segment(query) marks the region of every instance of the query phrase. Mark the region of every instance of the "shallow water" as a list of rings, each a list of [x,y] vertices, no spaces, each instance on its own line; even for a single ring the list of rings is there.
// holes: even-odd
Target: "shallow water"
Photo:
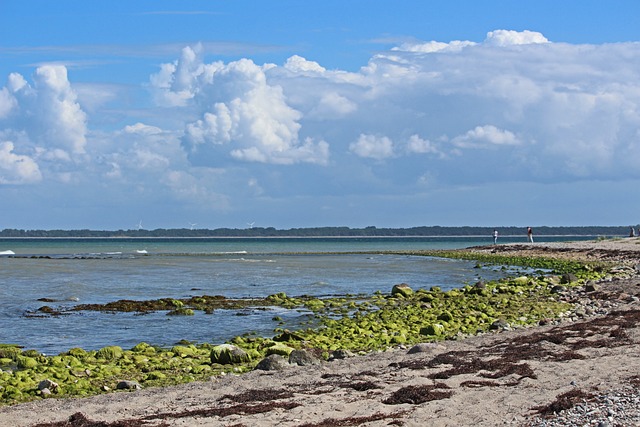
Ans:
[[[0,239],[0,251],[11,250],[16,255],[0,257],[0,343],[14,343],[49,354],[55,354],[76,347],[94,350],[110,344],[129,348],[143,341],[155,345],[170,346],[183,339],[195,342],[223,342],[237,335],[249,332],[271,337],[278,324],[272,319],[278,315],[291,329],[308,319],[309,313],[273,307],[267,309],[217,310],[212,314],[197,313],[193,316],[168,316],[163,312],[142,315],[129,313],[77,312],[62,316],[30,317],[24,315],[46,305],[60,309],[76,304],[105,303],[121,299],[143,300],[165,298],[182,298],[200,295],[222,295],[230,298],[263,297],[280,292],[293,296],[305,295],[320,296],[389,292],[394,284],[405,282],[415,289],[436,286],[449,290],[481,279],[492,280],[505,274],[498,269],[475,268],[475,262],[415,256],[347,253],[357,251],[450,248],[487,244],[487,239],[431,239],[427,238],[379,239],[339,239]],[[40,302],[40,298],[52,299],[56,302]]]

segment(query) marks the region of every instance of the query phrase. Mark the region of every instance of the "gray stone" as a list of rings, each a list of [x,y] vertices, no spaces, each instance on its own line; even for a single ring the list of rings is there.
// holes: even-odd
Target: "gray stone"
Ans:
[[[48,389],[51,393],[51,391],[55,391],[59,386],[57,383],[49,379],[45,379],[45,380],[40,381],[38,385],[38,390],[44,391],[42,390]]]
[[[592,281],[588,281],[584,286],[584,290],[587,292],[595,292],[597,289],[596,283]]]
[[[124,380],[117,383],[116,389],[121,390],[137,390],[142,389],[142,386],[138,383],[139,382],[133,381]]]
[[[501,319],[495,321],[491,324],[489,329],[492,330],[507,330],[511,327],[510,326],[505,320]]]
[[[313,355],[309,352],[303,349],[299,350],[295,350],[290,353],[289,358],[289,363],[301,366],[317,365],[320,364],[320,360]]]
[[[330,360],[340,359],[344,359],[352,357],[355,357],[355,354],[348,350],[339,349],[333,351],[330,357]]]
[[[290,365],[286,359],[282,356],[275,354],[273,354],[268,356],[259,362],[255,368],[255,370],[274,371],[279,371],[284,370],[290,367]]]
[[[432,353],[436,351],[444,349],[445,347],[439,344],[433,343],[420,343],[415,345],[410,349],[408,350],[407,354],[426,353]]]

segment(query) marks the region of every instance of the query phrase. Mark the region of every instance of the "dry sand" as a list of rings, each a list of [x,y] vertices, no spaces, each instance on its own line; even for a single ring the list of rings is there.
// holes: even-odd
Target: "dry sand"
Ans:
[[[130,392],[120,392],[83,399],[51,399],[0,408],[0,426],[33,426],[38,424],[64,426],[421,426],[573,425],[553,423],[554,417],[540,421],[540,415],[562,408],[563,404],[626,388],[637,398],[640,381],[640,276],[633,274],[627,278],[600,282],[595,292],[575,292],[571,297],[599,310],[600,314],[543,326],[491,333],[455,341],[426,345],[423,352],[412,354],[401,348],[390,351],[332,361],[309,367],[294,367],[278,372],[256,371],[239,376],[218,377],[208,382]],[[615,260],[634,268],[640,260],[640,241],[636,239],[568,244],[500,245],[477,250],[565,257]],[[603,425],[640,425],[637,421],[621,421],[612,416]]]

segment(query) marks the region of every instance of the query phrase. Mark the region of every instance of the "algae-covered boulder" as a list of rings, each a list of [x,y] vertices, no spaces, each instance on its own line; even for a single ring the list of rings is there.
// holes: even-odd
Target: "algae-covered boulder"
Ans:
[[[123,349],[118,346],[107,346],[97,351],[96,356],[97,359],[114,360],[122,357],[123,353]]]
[[[531,279],[529,277],[525,276],[521,276],[516,278],[515,278],[512,280],[514,284],[519,285],[528,285]]]
[[[6,358],[7,359],[16,360],[17,356],[21,354],[23,352],[22,351],[19,346],[7,345],[0,344],[0,358],[4,359]]]
[[[17,367],[20,369],[30,369],[34,368],[39,365],[38,364],[37,360],[31,357],[23,356],[18,356],[17,359]]]
[[[391,292],[392,296],[399,296],[404,297],[406,298],[411,296],[414,292],[412,288],[407,284],[405,283],[400,283],[402,284],[398,284],[394,285]]]
[[[172,346],[171,352],[172,352],[176,355],[184,358],[185,357],[190,357],[195,355],[198,353],[198,349],[194,346],[193,345],[187,346],[183,346],[177,345],[173,347]]]
[[[267,348],[266,353],[268,355],[275,354],[287,357],[288,356],[289,356],[294,349],[286,345],[281,343],[278,343],[274,345]]]
[[[434,323],[434,324],[429,325],[420,329],[420,334],[425,335],[437,336],[441,336],[444,335],[445,330],[443,325],[438,323]]]
[[[153,347],[149,344],[145,342],[141,342],[132,348],[131,351],[138,353],[155,353],[156,351],[154,347]]]
[[[249,362],[251,359],[247,352],[240,348],[234,345],[228,344],[223,344],[214,347],[211,351],[210,356],[211,363],[223,364],[227,364],[244,363]]]
[[[66,352],[67,355],[72,356],[78,358],[83,358],[87,356],[89,352],[81,348],[79,348],[75,347],[77,348],[72,348]]]
[[[282,292],[278,293],[267,296],[266,301],[274,303],[281,303],[287,299],[287,297],[286,293]]]

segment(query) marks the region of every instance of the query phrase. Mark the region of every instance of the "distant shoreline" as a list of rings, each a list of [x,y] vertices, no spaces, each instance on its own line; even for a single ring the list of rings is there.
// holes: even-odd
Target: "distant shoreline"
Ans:
[[[289,235],[285,236],[179,236],[5,236],[0,236],[0,240],[25,240],[70,239],[87,240],[91,239],[102,240],[136,239],[145,240],[153,240],[168,239],[172,240],[193,239],[211,240],[222,239],[327,239],[360,239],[364,238],[371,239],[395,239],[428,238],[439,239],[462,238],[474,239],[483,238],[492,238],[491,234],[480,234],[478,235],[400,235],[396,236],[392,235],[386,236],[354,235],[346,236],[334,235],[312,236],[306,236],[302,235],[298,236]],[[567,238],[574,237],[587,238],[591,237],[595,239],[600,238],[626,238],[625,236],[615,235],[571,234],[538,234],[534,236],[540,238],[558,237]],[[526,239],[526,233],[520,234],[502,235],[498,238],[521,238]]]

